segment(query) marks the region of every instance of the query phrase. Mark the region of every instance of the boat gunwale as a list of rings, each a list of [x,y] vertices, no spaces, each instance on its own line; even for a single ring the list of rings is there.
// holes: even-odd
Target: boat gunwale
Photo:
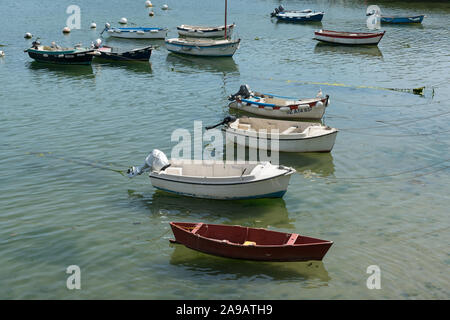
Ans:
[[[260,137],[257,133],[257,131],[252,131],[253,135],[246,134],[241,132],[248,132],[249,130],[238,129],[230,128],[222,128],[222,131],[235,135],[237,135],[252,138],[256,138],[259,140],[266,140],[271,141],[269,140],[290,141],[300,141],[313,139],[325,137],[329,135],[336,134],[340,131],[339,130],[335,128],[331,128],[331,132],[317,136],[309,137],[303,137],[305,138],[297,137],[293,136],[294,135],[298,135],[303,133],[283,134],[278,134],[279,138],[276,137],[278,135],[274,134],[275,138],[274,136],[273,138],[271,133],[269,134],[268,132],[267,137]],[[290,139],[283,138],[284,136],[288,137],[291,136],[293,137]],[[230,130],[228,129],[235,130],[235,132],[231,132],[227,131]],[[280,138],[281,135],[282,138]]]

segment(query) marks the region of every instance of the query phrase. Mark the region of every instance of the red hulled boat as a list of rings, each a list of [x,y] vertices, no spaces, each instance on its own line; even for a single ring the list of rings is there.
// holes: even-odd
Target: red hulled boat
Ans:
[[[323,240],[304,236],[294,233],[285,233],[259,228],[213,224],[176,222],[169,222],[176,240],[169,240],[173,243],[180,243],[191,249],[210,254],[220,256],[239,259],[265,261],[284,261],[282,262],[317,260],[322,260],[325,255],[333,243],[332,241]]]
[[[353,45],[374,45],[378,44],[384,35],[386,31],[380,32],[374,32],[370,33],[362,32],[344,32],[328,30],[318,30],[320,31],[315,31],[315,35],[314,39],[319,41],[338,44]]]

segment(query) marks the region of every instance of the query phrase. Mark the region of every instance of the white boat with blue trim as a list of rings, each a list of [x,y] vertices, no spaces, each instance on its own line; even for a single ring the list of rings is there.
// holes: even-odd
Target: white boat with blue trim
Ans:
[[[104,30],[100,33],[102,34],[106,31],[109,36],[117,38],[140,39],[165,39],[168,32],[168,28],[152,27],[111,27],[109,23],[107,23]]]
[[[168,192],[190,197],[223,200],[235,200],[261,198],[280,198],[286,193],[291,175],[297,171],[293,168],[276,165],[266,162],[248,162],[244,163],[220,161],[188,160],[167,160],[166,156],[160,150],[154,150],[147,157],[143,166],[130,168],[127,173],[128,177],[132,178],[145,172],[149,172],[149,176],[152,184],[155,188]]]
[[[180,36],[188,37],[203,38],[225,37],[225,29],[228,37],[231,37],[233,31],[236,24],[230,24],[225,27],[225,25],[219,26],[210,27],[206,26],[200,26],[186,25],[182,25],[177,27],[178,32]]]
[[[248,85],[242,85],[236,94],[229,96],[228,100],[233,102],[229,103],[229,108],[235,109],[271,118],[288,119],[316,119],[318,120],[322,118],[326,109],[330,102],[328,94],[324,98],[320,90],[318,94],[315,98],[304,99],[292,97],[281,96],[272,94],[255,92],[251,91]]]
[[[216,40],[210,39],[179,38],[174,38],[165,40],[166,47],[168,51],[176,53],[200,56],[227,57],[233,56],[236,51],[239,47],[240,43],[240,39],[235,40],[225,39]]]

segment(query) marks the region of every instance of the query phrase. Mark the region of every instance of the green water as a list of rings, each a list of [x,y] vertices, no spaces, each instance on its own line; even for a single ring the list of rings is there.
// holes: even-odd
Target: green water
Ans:
[[[180,24],[220,24],[223,20],[223,1],[164,0],[172,10],[162,11],[160,2],[155,1],[155,17],[149,17],[143,1],[19,1],[1,1],[0,45],[6,56],[0,59],[0,182],[0,299],[305,299],[450,299],[449,258],[449,123],[450,2],[376,1],[385,13],[427,14],[422,26],[382,26],[387,33],[377,48],[352,48],[321,45],[312,40],[314,29],[365,30],[366,1],[281,1],[286,8],[325,10],[323,23],[297,25],[277,23],[268,16],[280,0],[229,1],[229,21],[237,23],[236,36],[243,40],[233,59],[199,59],[168,54],[163,41],[107,40],[110,45],[131,48],[150,43],[160,46],[153,52],[149,63],[94,63],[90,66],[62,67],[35,63],[23,52],[32,42],[22,38],[29,31],[46,43],[54,41],[67,46],[81,41],[88,46],[97,36],[106,20],[115,25],[122,16],[137,25],[170,27],[169,37],[176,36],[175,27]],[[206,125],[216,123],[228,114],[226,95],[235,93],[244,82],[259,91],[311,97],[320,89],[332,99],[323,122],[340,130],[331,154],[282,155],[280,162],[297,170],[283,199],[227,202],[184,198],[156,191],[145,176],[130,180],[111,170],[141,164],[148,152],[156,147],[169,154],[174,144],[169,138],[176,127],[193,131],[193,120],[201,120]],[[214,257],[169,244],[169,221],[195,221],[243,225],[297,233],[335,241],[322,263],[259,263]],[[81,7],[82,29],[65,36],[61,32],[67,20],[66,7],[74,3]],[[396,91],[302,83],[313,82],[394,88],[414,88],[427,85],[424,97]],[[70,264],[81,267],[81,290],[67,290],[65,270]],[[377,264],[381,270],[381,289],[368,290],[366,268]],[[98,30],[88,29],[92,20],[98,24]]]

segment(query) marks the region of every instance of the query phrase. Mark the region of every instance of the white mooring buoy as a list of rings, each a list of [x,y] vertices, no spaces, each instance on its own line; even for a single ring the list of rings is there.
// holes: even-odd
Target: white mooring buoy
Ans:
[[[31,39],[32,38],[32,34],[28,32],[26,34],[25,32],[24,38],[27,39]]]
[[[93,22],[90,24],[90,28],[92,29],[95,29],[97,26],[95,22]]]
[[[65,34],[67,34],[71,32],[71,29],[70,28],[66,26],[66,27],[63,28],[62,32]]]
[[[150,11],[149,14],[149,16],[154,16],[154,12],[152,11]]]
[[[0,57],[4,57],[5,55],[4,51],[0,50]]]
[[[162,6],[162,10],[168,10],[168,8],[169,8],[167,4],[165,4]]]
[[[145,6],[148,7],[153,7],[153,5],[151,1],[147,0],[145,3]]]
[[[127,20],[125,17],[122,17],[119,21],[120,24],[127,24],[128,21]]]

